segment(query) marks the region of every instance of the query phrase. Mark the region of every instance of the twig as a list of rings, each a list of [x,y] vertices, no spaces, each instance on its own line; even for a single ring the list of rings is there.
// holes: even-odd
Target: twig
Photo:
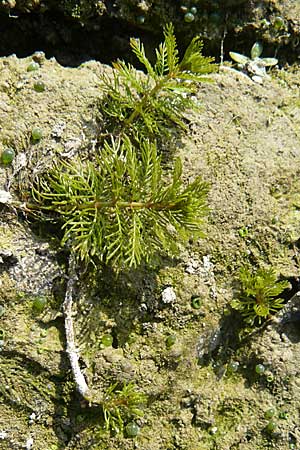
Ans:
[[[71,254],[69,260],[69,269],[67,286],[65,295],[65,299],[63,305],[63,309],[65,320],[66,348],[66,352],[68,355],[77,391],[85,398],[88,399],[89,397],[89,389],[83,374],[82,373],[79,365],[79,361],[78,350],[76,349],[75,342],[73,321],[72,314],[72,308],[74,292],[76,283],[78,279],[76,272],[76,267],[75,258],[74,254]]]
[[[226,24],[225,22],[223,34],[221,41],[220,52],[220,66],[223,66],[224,58],[224,41],[226,37],[227,33],[227,29]],[[225,19],[226,21],[227,17],[227,15]]]

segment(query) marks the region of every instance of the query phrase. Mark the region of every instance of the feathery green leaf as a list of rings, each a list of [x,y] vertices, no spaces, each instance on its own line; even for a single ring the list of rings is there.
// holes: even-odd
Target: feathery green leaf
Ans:
[[[175,240],[179,242],[187,229],[201,234],[202,220],[207,211],[206,204],[207,185],[199,177],[187,187],[183,187],[181,161],[177,159],[171,178],[171,183],[167,184],[163,175],[160,158],[157,154],[156,145],[144,140],[140,151],[141,159],[137,158],[137,153],[127,136],[122,142],[113,140],[110,145],[106,142],[96,167],[91,163],[82,161],[64,162],[43,179],[36,190],[35,197],[42,209],[54,211],[58,221],[63,221],[64,236],[62,243],[67,244],[70,240],[79,260],[87,262],[94,257],[103,262],[118,266],[136,266],[144,260],[149,260],[155,253],[173,248]]]
[[[155,79],[156,77],[156,73],[150,62],[146,56],[144,46],[140,41],[140,40],[135,38],[131,38],[130,41],[130,45],[133,51],[133,52],[137,57],[139,61],[143,64],[147,71],[148,75]]]
[[[242,312],[242,314],[246,322],[253,326],[256,322],[260,324],[262,320],[268,318],[270,314],[275,312],[283,307],[284,299],[280,298],[279,295],[290,286],[289,281],[278,281],[275,271],[272,268],[266,269],[261,268],[256,271],[252,271],[247,267],[243,267],[240,271],[239,277],[241,285],[241,292],[240,296],[232,301],[232,307]]]
[[[212,64],[213,58],[202,56],[202,42],[199,37],[195,37],[187,48],[183,58],[180,63],[173,25],[169,23],[164,30],[164,40],[156,50],[156,61],[153,66],[146,55],[143,44],[137,39],[131,39],[131,47],[134,53],[146,69],[146,75],[137,72],[131,65],[119,60],[113,66],[115,70],[113,82],[109,80],[107,76],[102,76],[103,88],[105,95],[103,108],[109,124],[109,118],[119,122],[119,132],[124,134],[140,135],[146,137],[153,136],[157,134],[168,134],[170,128],[174,125],[184,128],[182,117],[184,111],[197,108],[196,104],[189,94],[196,92],[196,83],[210,81],[206,75],[216,70],[216,66]]]

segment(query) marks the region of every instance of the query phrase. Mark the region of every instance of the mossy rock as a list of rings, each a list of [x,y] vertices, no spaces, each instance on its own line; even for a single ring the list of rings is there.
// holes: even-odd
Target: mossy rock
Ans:
[[[206,227],[207,239],[191,240],[176,261],[163,260],[163,267],[147,268],[116,279],[108,269],[91,280],[86,277],[78,287],[78,302],[74,314],[83,370],[99,397],[111,383],[133,381],[148,398],[148,405],[138,423],[141,431],[135,439],[109,435],[104,429],[100,405],[89,405],[76,395],[66,355],[61,308],[64,292],[66,255],[59,251],[58,229],[31,229],[27,216],[18,216],[12,208],[1,206],[0,243],[0,304],[5,310],[0,319],[5,336],[1,356],[0,427],[2,448],[24,448],[31,436],[37,448],[57,449],[133,449],[137,444],[141,450],[178,448],[188,450],[242,448],[248,450],[270,448],[270,440],[281,450],[287,449],[289,430],[297,429],[299,388],[297,380],[299,345],[296,332],[287,334],[285,338],[272,329],[259,332],[242,345],[232,339],[224,320],[225,311],[234,295],[234,282],[239,267],[245,263],[270,266],[285,278],[297,278],[299,271],[299,174],[300,152],[299,68],[295,67],[289,71],[273,71],[272,78],[260,85],[238,72],[229,69],[213,75],[214,83],[200,86],[197,96],[203,107],[199,114],[186,116],[190,131],[178,152],[182,155],[186,180],[201,173],[211,186],[209,198],[210,212]],[[21,165],[14,175],[14,167],[0,167],[1,190],[9,181],[13,198],[27,199],[33,171],[47,171],[57,156],[66,159],[93,152],[95,137],[102,131],[99,75],[104,71],[111,74],[111,68],[92,61],[74,69],[61,67],[56,61],[41,58],[39,71],[27,72],[26,68],[33,58],[20,59],[13,56],[0,59],[0,100],[0,146],[13,145]],[[285,404],[290,415],[289,419],[277,418],[280,436],[265,435],[265,411],[276,406],[281,412]],[[221,330],[222,341],[217,346],[208,348],[203,362],[199,360],[199,344],[203,336],[211,336],[214,330]],[[255,365],[263,363],[275,373],[275,381],[271,382],[255,373]],[[177,298],[170,304],[162,304],[161,295],[166,286],[172,286]],[[38,312],[32,309],[36,294],[48,297],[45,310]],[[43,140],[32,143],[31,130],[38,125],[43,131]],[[112,346],[102,348],[101,337],[107,333],[113,336]],[[44,80],[46,91],[36,92],[33,87],[36,80]],[[176,334],[176,342],[170,347],[166,346],[166,337]],[[203,302],[197,309],[192,306],[194,296],[200,296]],[[229,371],[231,361],[240,362],[236,371]],[[237,322],[231,322],[228,328],[234,329]]]

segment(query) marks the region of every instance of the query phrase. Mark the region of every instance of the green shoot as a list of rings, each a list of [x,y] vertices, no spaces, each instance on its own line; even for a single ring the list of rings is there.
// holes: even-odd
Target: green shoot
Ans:
[[[105,101],[102,109],[121,134],[140,135],[150,137],[160,133],[169,134],[169,128],[176,125],[184,129],[186,128],[183,118],[183,113],[188,109],[199,109],[191,94],[195,93],[199,82],[209,81],[206,75],[216,70],[216,66],[212,64],[213,58],[202,56],[202,43],[199,37],[193,38],[180,62],[173,25],[169,23],[164,30],[164,40],[156,50],[156,61],[153,66],[145,53],[144,45],[137,39],[131,39],[130,44],[134,54],[145,69],[146,75],[137,72],[135,68],[131,65],[119,60],[113,64],[114,69],[113,80],[108,76],[104,75],[102,79]]]
[[[179,238],[184,238],[187,231],[198,233],[204,216],[207,212],[206,197],[208,186],[198,177],[184,188],[181,177],[182,173],[181,161],[177,159],[168,180],[163,175],[160,158],[157,154],[156,145],[145,140],[142,145],[139,158],[129,139],[125,138],[121,144],[112,139],[110,144],[105,143],[96,165],[90,162],[75,161],[71,162],[64,162],[53,169],[46,177],[41,179],[34,192],[34,196],[41,210],[54,212],[55,218],[63,223],[64,236],[62,240],[63,245],[71,241],[76,258],[87,263],[93,258],[116,267],[137,267],[143,260],[148,261],[154,254],[163,250],[175,255]]]
[[[124,431],[124,425],[133,419],[143,416],[143,408],[146,402],[146,398],[144,394],[137,391],[135,385],[132,383],[125,384],[120,388],[118,382],[109,387],[104,395],[103,403],[101,404],[105,423],[105,428],[107,431],[111,431],[115,433],[119,433]]]
[[[252,326],[257,322],[261,324],[262,320],[267,319],[271,314],[276,312],[283,307],[284,299],[278,297],[282,292],[290,286],[289,281],[277,281],[277,277],[275,271],[272,269],[259,269],[255,272],[250,271],[248,268],[244,267],[240,271],[241,294],[239,298],[233,300],[231,304],[233,308],[239,310],[242,314],[246,322]]]

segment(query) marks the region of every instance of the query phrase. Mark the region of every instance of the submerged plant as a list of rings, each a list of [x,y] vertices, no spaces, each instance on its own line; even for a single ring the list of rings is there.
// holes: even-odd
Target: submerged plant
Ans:
[[[236,52],[229,52],[230,57],[236,62],[238,63],[238,67],[247,72],[254,81],[261,82],[263,78],[267,78],[266,67],[275,66],[279,61],[275,58],[261,58],[263,47],[260,42],[255,42],[251,49],[250,58],[244,55]]]
[[[241,292],[240,296],[232,301],[231,306],[241,312],[246,322],[251,325],[255,325],[255,323],[261,324],[262,320],[267,319],[271,314],[276,312],[283,307],[284,299],[279,297],[282,292],[290,286],[289,281],[278,281],[275,271],[272,269],[265,269],[261,268],[254,272],[245,267],[240,270],[239,278],[241,285]]]
[[[188,185],[183,185],[181,160],[177,158],[172,172],[163,170],[155,136],[157,132],[166,133],[171,122],[184,128],[183,116],[185,109],[196,106],[190,95],[194,92],[199,81],[208,80],[204,75],[216,69],[211,63],[212,59],[201,55],[202,43],[198,37],[193,38],[180,61],[173,27],[170,23],[164,30],[165,39],[156,50],[156,63],[152,65],[146,56],[143,44],[137,39],[131,39],[132,50],[146,69],[146,75],[140,74],[130,65],[120,60],[114,64],[113,78],[103,75],[102,81],[106,99],[104,110],[112,121],[110,133],[92,162],[79,160],[57,164],[50,173],[40,178],[34,189],[34,196],[39,208],[50,213],[50,217],[60,223],[64,232],[62,244],[69,244],[76,258],[87,263],[92,259],[121,268],[125,266],[135,267],[143,261],[149,261],[156,252],[165,251],[174,254],[180,240],[187,235],[187,231],[200,234],[203,216],[207,213],[206,200],[208,186],[198,177]]]
[[[89,262],[109,264],[118,270],[128,267],[135,267],[162,251],[175,254],[179,243],[189,232],[200,234],[203,217],[207,213],[206,201],[208,186],[198,177],[188,184],[182,181],[182,165],[180,159],[175,160],[173,170],[164,170],[158,145],[169,132],[170,125],[185,129],[184,112],[189,108],[198,108],[191,95],[196,91],[198,82],[208,80],[205,75],[215,70],[212,59],[202,56],[202,43],[197,36],[193,39],[180,61],[172,24],[164,28],[165,39],[156,50],[156,61],[153,66],[146,56],[143,44],[137,39],[131,39],[132,50],[145,68],[146,74],[139,73],[131,65],[121,61],[115,63],[112,77],[102,76],[102,82],[105,98],[103,109],[106,115],[106,131],[90,162],[79,157],[72,161],[60,161],[55,163],[53,169],[38,178],[33,189],[34,202],[21,205],[26,211],[41,211],[44,218],[58,223],[63,232],[62,244],[70,251],[67,286],[63,305],[68,355],[77,389],[80,394],[90,401],[95,400],[80,368],[72,315],[72,306],[76,291],[79,263],[84,262],[86,268]],[[111,413],[107,407],[104,413],[106,422],[114,429],[121,426],[118,410]],[[112,390],[111,394],[123,397],[130,390],[128,386],[121,391]],[[10,199],[0,193],[0,202],[9,203]]]
[[[190,95],[197,91],[197,83],[209,80],[206,75],[216,70],[216,66],[212,64],[213,58],[202,56],[202,50],[203,44],[199,37],[194,37],[186,50],[182,59],[180,61],[173,25],[169,23],[164,30],[165,39],[156,50],[156,62],[152,65],[145,53],[144,47],[140,40],[132,38],[130,44],[135,55],[144,68],[146,74],[139,73],[132,65],[119,60],[113,64],[113,77],[106,75],[102,76],[102,87],[106,95],[104,104],[101,108],[113,122],[114,133],[129,134],[136,139],[139,135],[154,136],[158,133],[168,134],[170,126],[175,125],[185,128],[183,117],[184,110],[197,108],[197,104]]]
[[[174,254],[181,238],[185,237],[187,231],[201,234],[202,217],[207,213],[206,200],[208,185],[198,177],[190,184],[183,186],[181,160],[177,159],[167,182],[164,178],[160,160],[155,144],[145,140],[140,150],[140,159],[128,137],[119,144],[112,139],[110,144],[106,142],[96,164],[80,161],[66,162],[56,167],[45,178],[41,179],[33,194],[41,210],[55,212],[52,218],[61,222],[64,233],[62,244],[71,243],[76,258],[87,263],[93,258],[116,267],[137,267],[143,260],[147,261],[156,253],[164,250]]]
[[[133,383],[125,383],[122,387],[118,382],[110,386],[105,393],[102,404],[102,407],[106,430],[116,433],[124,432],[124,428],[126,424],[131,425],[133,420],[139,417],[143,416],[143,407],[145,407],[146,402],[146,398],[144,394],[138,391]]]

